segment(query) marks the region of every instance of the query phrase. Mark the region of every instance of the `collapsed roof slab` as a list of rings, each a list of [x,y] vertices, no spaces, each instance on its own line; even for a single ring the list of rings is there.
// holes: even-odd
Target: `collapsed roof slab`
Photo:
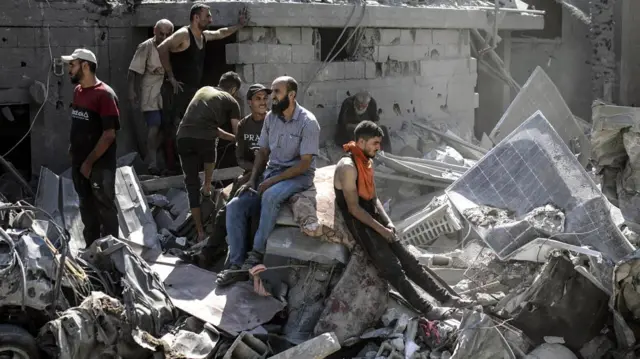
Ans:
[[[58,1],[54,2],[30,2],[19,0],[2,0],[0,4],[0,26],[23,26],[32,27],[38,25],[58,27],[70,26],[145,27],[152,27],[160,18],[166,18],[178,25],[184,25],[188,23],[191,1],[144,1],[138,6],[119,4],[111,7],[99,6],[89,2]],[[288,3],[225,1],[203,1],[213,9],[213,26],[224,26],[236,24],[240,9],[246,8],[250,11],[251,19],[250,26],[277,27],[343,27],[349,20],[353,4]],[[493,29],[493,10],[474,8],[457,8],[367,5],[361,24],[362,27],[394,28],[456,28],[460,29],[469,28]],[[500,12],[499,30],[538,30],[544,28],[544,20],[542,15],[513,12],[511,8],[509,12]],[[361,14],[358,8],[349,25],[355,27]]]
[[[214,9],[213,26],[224,26],[234,24],[237,20],[239,11],[246,6],[252,16],[250,26],[275,27],[344,27],[350,17],[352,4],[285,3],[267,2],[222,2],[204,1]],[[493,11],[479,8],[455,8],[367,5],[360,27],[395,28],[470,28],[493,29]],[[134,26],[153,26],[159,18],[165,17],[177,24],[186,23],[192,2],[144,2],[137,8],[132,20]],[[508,12],[498,15],[502,19],[499,25],[500,30],[528,30],[541,29],[545,26],[542,15],[525,14],[514,12]],[[356,26],[362,10],[360,6],[356,11],[349,25]]]

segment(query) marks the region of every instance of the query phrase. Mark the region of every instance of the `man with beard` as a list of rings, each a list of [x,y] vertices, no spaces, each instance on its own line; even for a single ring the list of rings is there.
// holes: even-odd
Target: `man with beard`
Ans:
[[[231,192],[231,199],[236,193],[238,188],[246,183],[250,178],[254,164],[255,152],[260,148],[258,144],[263,125],[267,112],[268,96],[272,91],[261,84],[254,84],[249,87],[247,98],[251,113],[240,121],[236,138],[236,148],[235,155],[239,166],[245,170],[244,174],[235,180]],[[212,268],[218,258],[224,251],[225,239],[227,235],[226,224],[227,207],[225,206],[217,212],[215,219],[212,233],[199,254],[188,250],[181,258],[186,261],[193,263],[203,268],[208,269]],[[255,227],[254,220],[249,227]],[[254,232],[257,228],[252,228],[249,232]]]
[[[198,235],[198,241],[202,241],[205,237],[200,208],[201,198],[199,171],[203,166],[205,171],[202,197],[211,198],[211,184],[216,154],[216,141],[218,137],[231,141],[235,141],[235,136],[221,129],[222,126],[230,121],[239,121],[240,113],[239,105],[233,96],[239,89],[241,85],[241,78],[235,72],[227,72],[221,76],[217,88],[206,86],[198,90],[189,104],[177,131],[177,138],[178,152],[184,174],[189,203],[192,215]]]
[[[258,144],[258,149],[249,181],[238,190],[238,195],[227,204],[227,215],[226,220],[230,270],[221,272],[217,279],[218,285],[225,285],[248,278],[248,272],[239,272],[238,269],[249,270],[262,262],[268,237],[274,228],[281,204],[295,194],[312,187],[315,170],[315,158],[318,154],[320,127],[314,115],[296,102],[298,83],[292,77],[284,76],[275,79],[272,85],[272,110],[265,118]],[[246,238],[249,218],[259,213],[260,218],[258,228],[253,239],[253,249],[247,254]]]
[[[159,145],[160,135],[159,130],[162,123],[162,108],[163,102],[161,91],[164,79],[164,69],[160,61],[157,48],[173,31],[173,25],[169,20],[163,19],[157,22],[154,28],[154,36],[138,45],[136,51],[129,67],[128,83],[129,87],[129,100],[133,107],[142,111],[148,128],[147,139],[147,163],[151,174],[157,174],[158,170],[157,163],[157,150]],[[141,75],[139,91],[136,87],[136,83]]]
[[[413,281],[435,299],[447,306],[463,306],[471,303],[452,295],[439,285],[435,279],[436,274],[421,265],[416,257],[399,241],[394,227],[376,194],[372,159],[380,149],[381,142],[384,135],[382,129],[372,121],[363,121],[355,129],[354,140],[342,146],[348,154],[338,162],[334,175],[335,201],[345,220],[348,228],[355,240],[364,250],[378,271],[379,275],[388,282],[413,306],[431,319],[439,319],[449,308],[435,308],[428,301],[413,285],[409,279]]]
[[[379,117],[377,104],[374,98],[366,91],[362,91],[349,97],[343,101],[340,109],[335,136],[335,141],[337,145],[341,146],[351,140],[351,136],[357,125],[363,121],[371,121],[375,123],[379,123]],[[384,134],[382,148],[384,151],[391,152],[391,148],[387,128],[384,126],[380,126]]]
[[[241,12],[238,25],[220,29],[213,31],[205,30],[212,20],[212,16],[208,5],[201,3],[196,3],[191,7],[190,16],[190,25],[179,29],[165,40],[158,48],[161,62],[167,75],[168,80],[173,88],[174,96],[170,106],[171,110],[168,114],[167,133],[170,138],[167,142],[168,160],[170,168],[174,165],[173,146],[174,146],[172,138],[175,134],[175,126],[181,119],[189,103],[198,89],[200,88],[205,64],[206,42],[225,38],[233,34],[245,24],[246,9]]]
[[[75,87],[71,109],[70,155],[72,162],[72,179],[79,198],[79,208],[84,227],[84,236],[87,247],[99,238],[110,235],[118,238],[119,228],[115,198],[116,142],[116,131],[120,129],[118,99],[112,88],[96,78],[97,61],[95,55],[87,49],[76,49],[70,56],[62,56],[62,61],[69,63],[69,74]]]

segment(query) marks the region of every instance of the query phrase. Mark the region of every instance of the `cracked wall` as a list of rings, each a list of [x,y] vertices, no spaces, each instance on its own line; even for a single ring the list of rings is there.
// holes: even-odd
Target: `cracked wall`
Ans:
[[[352,38],[360,40],[347,44],[348,60],[330,62],[319,72],[322,62],[320,58],[321,46],[330,46],[334,44],[323,44],[319,29],[307,28],[267,28],[256,27],[240,30],[237,43],[227,45],[227,62],[235,64],[244,81],[248,83],[259,82],[267,85],[277,76],[286,74],[296,78],[304,92],[298,95],[301,103],[315,114],[322,127],[322,140],[333,138],[337,117],[343,100],[362,89],[369,90],[377,102],[382,123],[393,129],[399,129],[403,122],[418,118],[425,118],[437,124],[443,124],[468,139],[472,135],[477,96],[475,92],[477,69],[475,59],[470,57],[469,30],[393,29],[366,29]]]

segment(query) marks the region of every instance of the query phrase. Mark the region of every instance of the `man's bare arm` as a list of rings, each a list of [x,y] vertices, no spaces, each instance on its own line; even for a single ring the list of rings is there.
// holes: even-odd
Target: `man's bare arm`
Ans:
[[[173,73],[171,64],[170,59],[170,52],[176,52],[180,47],[182,43],[188,39],[188,32],[186,28],[182,28],[177,31],[170,36],[161,43],[158,47],[158,51],[161,63],[166,72],[169,78],[173,78]]]
[[[220,128],[217,128],[217,136],[222,139],[233,142],[237,141],[235,135],[227,132]]]
[[[379,199],[380,198],[376,198],[376,206],[379,214],[384,223],[382,224],[386,226],[392,225],[392,222],[385,210],[383,205]]]
[[[251,177],[249,181],[253,184],[256,184],[257,180],[262,174],[266,168],[267,163],[270,152],[269,148],[265,147],[261,147],[260,149],[256,151],[255,156]]]
[[[203,31],[204,36],[206,41],[219,40],[227,37],[232,35],[236,32],[243,27],[241,24],[236,25],[216,30],[207,30]]]
[[[231,123],[232,131],[234,135],[237,135],[238,131],[238,126],[240,121],[241,120],[232,118],[230,121]]]
[[[102,134],[94,148],[85,160],[85,161],[89,166],[93,166],[93,165],[109,148],[114,141],[116,137],[116,133],[114,129],[107,130],[103,130]]]
[[[386,227],[375,219],[359,205],[359,197],[357,189],[357,172],[356,168],[348,164],[343,163],[338,165],[337,173],[348,208],[349,213],[354,217],[380,234],[384,236]]]
[[[137,95],[136,84],[138,83],[138,79],[139,75],[135,72],[130,70],[128,72],[128,81],[129,99],[131,100],[135,100],[139,97]]]

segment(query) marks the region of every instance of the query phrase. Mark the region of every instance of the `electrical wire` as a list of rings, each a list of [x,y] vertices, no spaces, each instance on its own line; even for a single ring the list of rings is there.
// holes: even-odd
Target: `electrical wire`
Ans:
[[[21,285],[22,293],[21,308],[24,313],[25,309],[25,306],[27,294],[27,282],[25,269],[14,242],[13,240],[1,226],[0,229],[0,237],[2,237],[9,247],[12,254],[13,260],[11,264],[4,269],[0,275],[3,275],[13,268],[17,262],[21,272]]]
[[[334,60],[347,45],[356,33],[361,24],[363,19],[366,12],[366,0],[363,4],[363,8],[362,13],[358,21],[354,30],[349,38],[345,41],[340,49],[332,56],[333,52],[349,27],[349,25],[355,14],[356,9],[358,5],[358,2],[354,2],[354,6],[348,19],[344,26],[342,31],[334,43],[323,62],[318,68],[305,87],[302,92],[304,94],[309,88],[311,84],[315,82],[318,75],[328,64]]]
[[[53,56],[51,47],[50,34],[50,28],[51,27],[47,26],[47,39],[50,58],[50,62],[49,67],[47,74],[46,86],[45,93],[45,97],[41,105],[32,120],[29,128],[21,139],[2,156],[5,157],[11,153],[15,149],[27,138],[32,131],[36,121],[40,113],[49,99],[49,92],[50,80],[53,64]]]

